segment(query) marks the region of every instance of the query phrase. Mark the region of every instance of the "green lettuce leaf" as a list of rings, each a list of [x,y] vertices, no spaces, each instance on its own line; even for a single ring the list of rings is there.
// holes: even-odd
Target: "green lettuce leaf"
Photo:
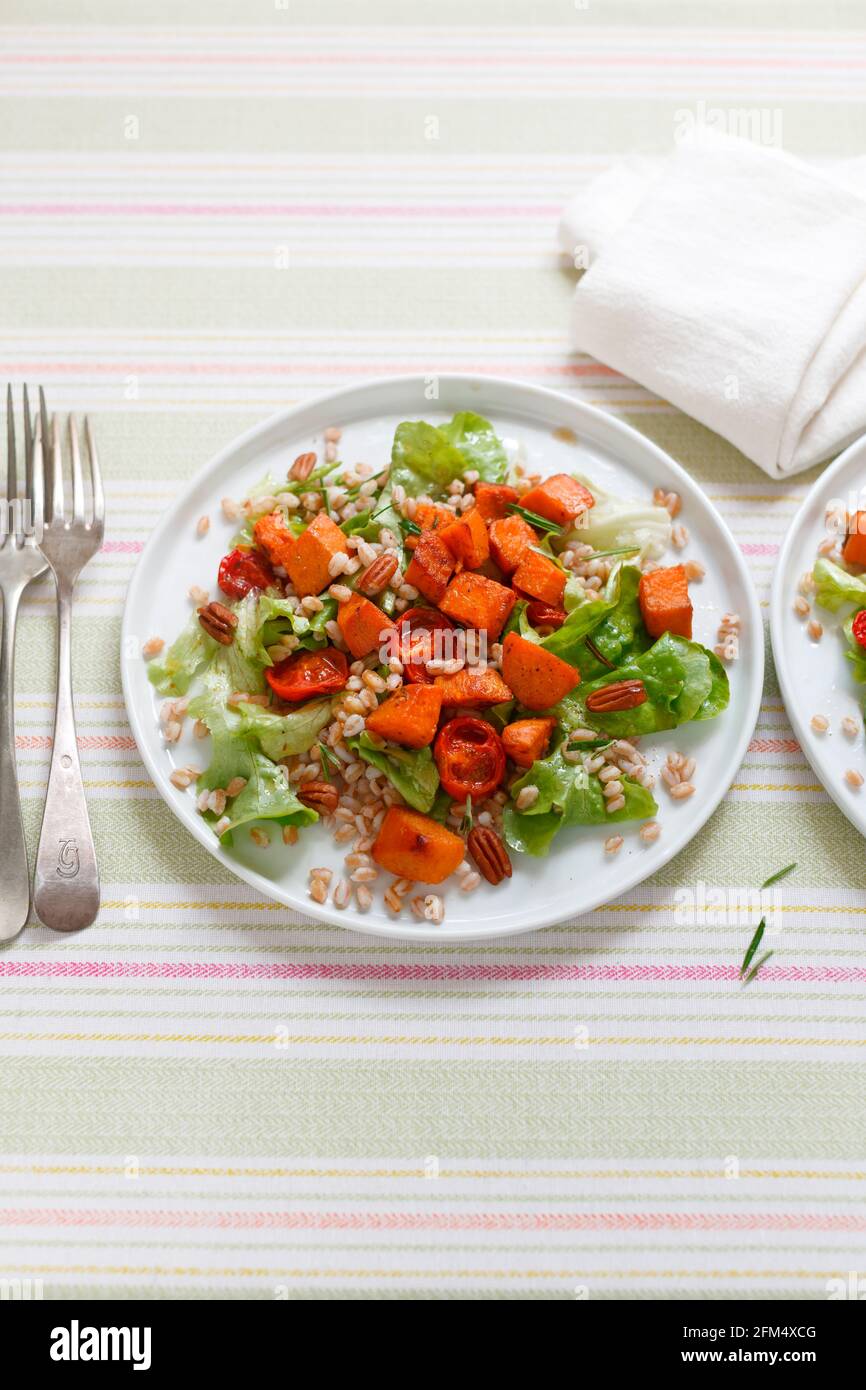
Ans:
[[[672,728],[689,721],[715,717],[728,705],[729,685],[726,673],[717,657],[699,644],[666,632],[652,647],[626,664],[578,687],[561,701],[552,711],[566,730],[582,726],[599,730],[613,737],[632,737]],[[648,698],[634,709],[608,712],[587,710],[587,699],[596,691],[616,682],[637,679],[642,680]]]
[[[173,644],[158,657],[148,663],[147,670],[148,677],[160,695],[168,696],[181,696],[187,693],[192,681],[205,667],[221,646],[203,630],[195,612]]]
[[[211,763],[197,781],[197,792],[227,787],[235,777],[245,778],[246,785],[240,793],[228,802],[225,813],[228,823],[221,837],[223,843],[232,845],[232,833],[238,826],[260,820],[275,820],[284,825],[302,826],[317,821],[317,814],[298,800],[288,781],[285,769],[261,752],[255,735],[243,731],[241,717],[230,710],[226,702],[232,692],[224,671],[210,670],[203,690],[190,702],[189,713],[206,724],[211,734]],[[217,817],[207,812],[209,823],[215,824]]]
[[[347,745],[366,761],[386,775],[408,804],[417,810],[426,813],[433,807],[439,786],[439,776],[429,746],[418,750],[407,749],[392,743],[387,743],[381,748],[376,745],[365,730],[359,735],[347,740]]]
[[[602,785],[597,775],[588,773],[581,762],[573,764],[565,761],[559,748],[545,759],[537,761],[512,787],[512,796],[516,797],[525,786],[537,787],[539,795],[532,807],[520,813],[511,803],[504,812],[503,825],[506,842],[516,851],[538,856],[546,855],[554,837],[563,826],[604,824],[653,817],[658,807],[650,791],[625,775],[621,777],[625,806],[611,815],[606,811]]]
[[[596,594],[571,580],[566,585],[564,600],[567,616],[562,626],[541,640],[541,645],[558,657],[581,670],[584,675],[605,668],[585,645],[585,638],[594,632],[610,614],[613,621],[600,633],[602,653],[606,647],[615,651],[620,660],[627,645],[631,645],[640,615],[637,605],[637,586],[640,574],[631,566],[616,566],[612,571],[603,590]]]
[[[452,481],[462,478],[465,472],[474,469],[487,481],[503,481],[507,471],[507,456],[490,423],[472,412],[460,412],[448,424],[438,427],[423,421],[407,421],[398,425],[393,441],[390,474],[390,486],[399,484],[411,495],[443,493]]]
[[[839,566],[825,557],[820,557],[814,566],[813,575],[815,586],[815,599],[818,604],[834,613],[847,603],[854,603],[859,608],[866,607],[866,578],[856,576],[848,573]]]
[[[319,649],[328,644],[330,640],[325,630],[325,625],[336,617],[337,603],[332,597],[324,597],[322,609],[311,615],[293,610],[289,600],[268,595],[262,595],[258,599],[256,645],[259,658],[266,665],[273,665],[266,649],[277,643],[282,636],[293,635],[299,638],[299,647],[311,650]]]
[[[238,712],[241,718],[240,729],[242,733],[254,736],[263,752],[274,761],[308,751],[316,742],[319,734],[331,720],[331,701],[326,699],[312,701],[296,710],[286,714],[280,714],[255,704],[245,702],[238,704]]]

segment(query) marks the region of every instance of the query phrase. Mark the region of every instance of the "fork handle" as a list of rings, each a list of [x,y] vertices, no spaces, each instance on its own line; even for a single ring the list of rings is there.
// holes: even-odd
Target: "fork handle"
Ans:
[[[90,925],[97,915],[100,898],[98,869],[79,762],[72,691],[71,655],[72,583],[64,582],[55,573],[58,603],[58,650],[57,695],[52,755],[34,878],[34,908],[43,924],[57,931],[74,931]]]
[[[0,832],[2,836],[2,855],[0,859],[0,941],[10,941],[23,929],[29,915],[30,893],[28,861],[20,805],[15,747],[14,694],[14,662],[17,613],[23,587],[10,586],[3,589],[2,634],[0,641]]]

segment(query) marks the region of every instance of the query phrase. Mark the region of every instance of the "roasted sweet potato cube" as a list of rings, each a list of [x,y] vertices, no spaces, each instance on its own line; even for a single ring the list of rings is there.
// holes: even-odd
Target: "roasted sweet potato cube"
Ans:
[[[391,806],[386,814],[371,852],[375,862],[391,874],[418,882],[434,884],[442,881],[455,871],[464,857],[465,845],[462,838],[429,817],[407,807]]]
[[[298,597],[320,594],[332,581],[328,567],[334,555],[346,549],[346,537],[337,525],[323,512],[318,514],[297,540],[286,567]]]
[[[844,544],[842,552],[843,558],[846,563],[861,566],[866,566],[866,512],[859,511],[850,518],[847,538]]]
[[[433,743],[442,706],[442,692],[437,684],[413,684],[400,687],[365,718],[367,730],[407,747],[419,749]]]
[[[485,631],[490,641],[496,641],[516,601],[516,595],[504,586],[482,575],[464,571],[449,583],[439,606],[447,616],[466,626]]]
[[[468,569],[476,569],[489,558],[489,545],[487,527],[481,515],[474,507],[462,515],[441,531],[441,537],[456,561]]]
[[[581,484],[568,474],[560,473],[546,479],[521,497],[520,502],[523,507],[563,527],[570,524],[581,514],[594,505],[594,496]]]
[[[412,559],[405,573],[405,581],[418,589],[420,593],[432,603],[438,603],[446,591],[446,587],[455,567],[454,557],[438,531],[423,531],[418,538]]]
[[[553,730],[556,725],[556,719],[549,718],[528,718],[515,721],[506,726],[501,735],[503,746],[507,755],[517,766],[528,768],[537,760],[545,756]]]
[[[260,517],[256,522],[253,529],[256,543],[265,553],[272,564],[288,570],[297,543],[295,537],[288,527],[282,512],[278,510]]]
[[[490,528],[489,537],[491,555],[504,574],[511,575],[518,567],[527,549],[538,544],[538,535],[520,515],[512,514],[504,518],[493,522]]]
[[[690,639],[692,635],[692,622],[693,610],[688,591],[688,580],[684,566],[679,565],[650,571],[642,575],[639,584],[639,602],[644,623],[651,636],[659,637],[667,631]]]
[[[440,530],[451,524],[455,518],[455,512],[444,505],[430,502],[419,502],[416,507],[413,520],[422,531],[429,529]]]
[[[516,489],[507,485],[493,484],[479,482],[475,488],[476,509],[485,521],[493,521],[508,516],[508,506],[518,501],[518,494]]]
[[[437,678],[436,684],[441,693],[442,705],[458,708],[478,708],[492,706],[511,699],[511,692],[498,672],[491,668],[467,667],[454,675]]]
[[[510,632],[503,643],[502,673],[505,681],[520,704],[531,710],[544,710],[552,707],[579,683],[580,677],[576,669],[539,645]]]
[[[386,642],[395,625],[377,605],[361,595],[354,592],[351,598],[338,609],[337,621],[347,646],[355,659],[361,659]]]
[[[566,582],[566,575],[552,560],[534,550],[527,550],[512,578],[513,585],[522,592],[555,608],[560,605]]]

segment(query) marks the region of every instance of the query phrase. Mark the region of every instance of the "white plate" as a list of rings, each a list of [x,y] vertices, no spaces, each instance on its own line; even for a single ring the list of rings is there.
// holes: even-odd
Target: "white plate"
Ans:
[[[141,755],[160,793],[185,827],[225,866],[264,895],[312,917],[368,933],[400,939],[451,941],[500,936],[568,919],[617,897],[660,868],[696,834],[720,801],[742,760],[757,717],[763,676],[763,636],[757,601],[739,549],[715,509],[682,469],[646,439],[609,416],[558,393],[505,380],[457,376],[390,378],[352,387],[277,416],[243,436],[204,468],[169,510],[149,540],[129,587],[123,625],[123,684],[129,718]],[[617,856],[604,855],[605,827],[562,832],[547,860],[516,856],[512,882],[494,889],[485,884],[469,896],[447,888],[445,924],[437,927],[391,918],[379,897],[369,914],[315,905],[307,895],[308,869],[319,863],[340,864],[340,852],[325,831],[312,827],[291,850],[276,835],[269,849],[258,848],[240,834],[233,849],[224,850],[196,811],[193,794],[176,790],[168,779],[174,766],[201,760],[205,745],[183,742],[167,750],[159,733],[156,697],[138,652],[142,641],[156,633],[170,641],[187,619],[189,585],[214,586],[217,566],[234,528],[221,519],[220,497],[241,498],[269,469],[279,476],[298,453],[321,446],[322,433],[330,424],[343,427],[341,453],[347,463],[386,461],[396,424],[409,417],[440,421],[465,408],[488,416],[502,437],[520,440],[532,470],[546,474],[580,469],[607,490],[646,497],[657,484],[680,493],[691,540],[686,552],[707,564],[706,580],[693,586],[696,640],[714,644],[721,612],[735,609],[742,617],[741,657],[731,668],[732,706],[717,720],[683,728],[651,742],[657,766],[672,747],[698,756],[695,796],[678,804],[658,789],[662,835],[653,846],[638,839],[638,823],[619,827],[626,839]],[[209,535],[195,540],[196,521],[205,513],[213,519]],[[553,435],[564,428],[576,432],[578,444]],[[434,379],[438,398],[428,399]]]
[[[826,538],[825,509],[836,498],[852,511],[866,504],[866,438],[852,445],[817,479],[797,513],[782,546],[773,582],[770,623],[773,654],[783,697],[794,732],[816,774],[852,824],[866,835],[866,787],[859,792],[847,786],[843,773],[853,766],[866,776],[866,761],[862,731],[853,741],[840,732],[840,720],[847,715],[855,717],[862,730],[862,703],[864,688],[853,681],[851,664],[845,658],[845,645],[839,631],[851,609],[846,606],[838,616],[816,607],[813,612],[825,629],[819,644],[807,637],[806,624],[792,609],[801,576],[813,568],[819,543]],[[814,714],[824,714],[831,723],[827,734],[817,735],[809,724]]]

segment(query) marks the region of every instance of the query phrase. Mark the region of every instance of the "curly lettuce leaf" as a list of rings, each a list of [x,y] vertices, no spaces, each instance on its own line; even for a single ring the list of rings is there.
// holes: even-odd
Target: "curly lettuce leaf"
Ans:
[[[407,803],[418,811],[428,813],[434,805],[439,787],[439,775],[429,746],[418,750],[407,749],[390,742],[381,747],[375,744],[366,731],[346,741],[348,746],[367,762],[386,775]]]
[[[518,811],[512,803],[505,810],[503,824],[506,841],[513,850],[537,856],[546,855],[556,834],[565,826],[605,824],[652,817],[657,812],[657,805],[650,791],[623,774],[621,779],[625,804],[619,811],[608,814],[599,776],[588,772],[581,762],[571,764],[563,758],[561,749],[537,762],[510,789],[515,798],[524,787],[536,787],[540,795],[529,810]]]
[[[854,603],[859,608],[866,607],[866,577],[861,577],[850,574],[839,566],[825,557],[821,557],[816,561],[813,571],[813,578],[815,585],[815,599],[818,604],[831,612],[835,612],[848,603]]]
[[[389,484],[403,486],[409,495],[443,493],[452,481],[462,478],[466,471],[475,469],[485,481],[499,482],[505,479],[508,465],[506,453],[489,422],[472,412],[459,412],[447,425],[435,426],[423,421],[406,421],[397,426],[393,442]]]
[[[147,668],[148,678],[161,696],[181,696],[186,694],[192,681],[205,667],[219,649],[219,644],[203,630],[196,614],[193,614],[185,627],[173,643],[158,657],[149,662]]]
[[[231,692],[224,672],[211,670],[208,674],[204,689],[190,702],[189,713],[207,725],[211,735],[211,763],[197,781],[197,792],[227,787],[235,777],[245,778],[246,785],[240,793],[228,802],[225,813],[227,824],[220,838],[224,844],[232,845],[232,832],[241,825],[262,820],[275,820],[284,825],[302,826],[317,821],[317,813],[300,802],[289,784],[285,768],[275,763],[260,750],[256,736],[243,730],[243,719],[228,707],[227,700]],[[214,825],[218,818],[207,812],[208,821]]]
[[[331,721],[331,701],[326,699],[312,701],[298,709],[282,715],[258,705],[242,702],[237,707],[241,720],[240,731],[255,737],[262,752],[274,761],[306,752],[315,744],[322,729]]]
[[[336,601],[329,596],[322,600],[323,608],[312,615],[293,609],[290,600],[261,594],[258,601],[257,618],[257,650],[264,665],[273,664],[267,652],[267,648],[279,642],[280,638],[287,635],[297,636],[301,648],[316,650],[328,644],[329,639],[325,629],[327,623],[335,618],[337,609]]]
[[[597,550],[608,550],[634,546],[647,559],[658,559],[670,544],[672,525],[670,516],[666,508],[636,499],[606,493],[598,485],[576,472],[575,477],[592,492],[595,502],[594,506],[580,516],[577,525],[564,537],[564,544],[576,541],[591,545]]]
[[[575,594],[571,597],[572,606],[562,627],[542,639],[542,646],[578,669],[584,682],[595,680],[645,650],[652,643],[642,620],[638,599],[640,572],[635,566],[625,564],[613,570],[603,591],[596,597],[579,600]]]

